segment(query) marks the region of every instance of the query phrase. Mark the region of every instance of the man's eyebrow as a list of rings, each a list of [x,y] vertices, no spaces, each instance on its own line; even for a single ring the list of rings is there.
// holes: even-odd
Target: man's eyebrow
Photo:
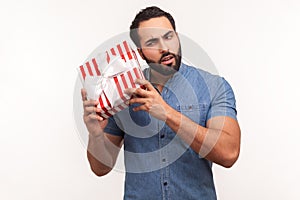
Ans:
[[[145,41],[145,43],[149,42],[153,42],[159,39],[157,38],[153,38],[153,37]]]
[[[145,43],[149,42],[153,42],[158,40],[158,37],[155,37],[151,36],[151,38],[146,40]],[[165,37],[174,32],[175,31],[171,30],[169,31],[162,36],[163,37]]]
[[[171,30],[169,31],[162,36],[165,37],[169,35],[169,34],[174,32],[175,31]]]

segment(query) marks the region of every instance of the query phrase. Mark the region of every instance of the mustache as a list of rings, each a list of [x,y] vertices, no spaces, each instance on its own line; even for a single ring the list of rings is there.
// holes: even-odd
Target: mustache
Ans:
[[[161,63],[163,58],[166,56],[172,55],[172,56],[176,58],[176,54],[168,52],[164,52],[166,53],[162,54],[161,59],[160,57],[159,63]]]

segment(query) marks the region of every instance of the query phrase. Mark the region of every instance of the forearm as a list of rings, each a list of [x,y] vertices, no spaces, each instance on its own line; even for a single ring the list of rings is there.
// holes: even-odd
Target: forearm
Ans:
[[[183,139],[186,143],[190,145],[192,149],[203,157],[211,161],[226,167],[231,167],[238,158],[240,143],[240,133],[239,126],[236,120],[226,116],[214,117],[207,121],[206,127],[201,126],[175,110],[165,102],[153,86],[148,82],[137,78],[138,83],[144,85],[148,90],[144,90],[139,88],[131,91],[127,90],[127,94],[137,96],[129,101],[131,104],[139,102],[140,106],[134,108],[133,111],[138,111],[143,110],[149,112],[154,117],[160,120],[165,121],[168,126]]]
[[[231,167],[237,159],[239,152],[239,138],[237,139],[236,137],[229,134],[221,128],[226,124],[224,117],[216,118],[211,127],[216,127],[214,128],[210,128],[204,127],[199,125],[180,113],[175,110],[171,108],[168,108],[166,122],[166,124],[184,140],[194,151],[198,153],[203,157],[213,162],[226,167]]]
[[[105,135],[105,134],[100,135],[102,136],[92,137],[94,136],[89,136],[88,146],[87,151],[87,156],[92,170],[97,176],[101,176],[105,175],[110,172],[114,165],[116,161],[117,156],[119,152],[119,148],[114,145]]]

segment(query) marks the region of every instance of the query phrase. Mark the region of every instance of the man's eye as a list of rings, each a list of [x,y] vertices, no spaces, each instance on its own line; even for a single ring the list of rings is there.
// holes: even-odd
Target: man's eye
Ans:
[[[165,36],[165,39],[169,40],[173,38],[173,34],[169,34]]]
[[[146,42],[146,46],[150,47],[151,46],[155,45],[155,41],[151,40],[151,41]]]
[[[146,46],[148,46],[148,47],[153,45],[153,42],[148,42],[147,41]]]

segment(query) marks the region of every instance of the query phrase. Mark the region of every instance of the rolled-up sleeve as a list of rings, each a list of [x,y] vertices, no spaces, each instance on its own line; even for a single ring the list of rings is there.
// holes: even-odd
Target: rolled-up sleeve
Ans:
[[[123,137],[124,135],[124,133],[122,129],[120,129],[120,128],[117,124],[115,120],[119,120],[114,118],[116,118],[116,116],[111,116],[113,117],[108,118],[108,123],[104,130],[104,132],[105,132],[112,135],[119,136]]]
[[[234,119],[237,119],[236,114],[237,116],[236,103],[235,96],[233,91],[231,87],[227,81],[223,78],[219,78],[219,80],[215,82],[214,86],[215,86],[211,91],[211,104],[208,112],[207,119],[218,116],[228,116]]]

